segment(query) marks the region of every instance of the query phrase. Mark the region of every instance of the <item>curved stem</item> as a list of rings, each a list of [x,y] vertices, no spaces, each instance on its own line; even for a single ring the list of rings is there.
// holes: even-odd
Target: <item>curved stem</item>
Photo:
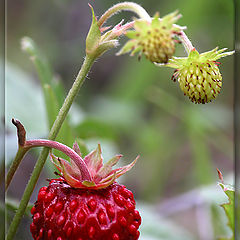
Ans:
[[[41,172],[46,160],[49,153],[49,147],[44,147],[37,161],[33,171],[30,179],[26,187],[17,211],[9,227],[8,233],[5,240],[12,240],[17,230],[19,224],[24,213],[32,193]],[[91,67],[95,59],[87,55],[82,66],[74,83],[67,96],[51,129],[48,139],[53,140],[55,139],[59,131],[74,100],[85,79],[85,78]]]
[[[178,36],[181,40],[183,43],[185,49],[188,54],[191,52],[194,47],[193,46],[191,42],[187,36],[182,30]]]
[[[81,172],[83,180],[90,181],[92,181],[92,179],[85,163],[83,160],[74,150],[67,146],[61,143],[55,141],[42,139],[38,139],[36,140],[32,140],[26,141],[24,148],[28,148],[29,149],[33,147],[42,147],[40,146],[52,148],[59,150],[65,154],[73,160],[79,168]]]
[[[151,21],[151,18],[144,8],[142,7],[138,4],[131,2],[122,2],[124,3],[119,3],[108,9],[101,17],[98,22],[99,27],[101,27],[107,20],[109,18],[116,13],[124,10],[127,11],[131,11],[137,14],[140,18],[145,19],[148,21]]]

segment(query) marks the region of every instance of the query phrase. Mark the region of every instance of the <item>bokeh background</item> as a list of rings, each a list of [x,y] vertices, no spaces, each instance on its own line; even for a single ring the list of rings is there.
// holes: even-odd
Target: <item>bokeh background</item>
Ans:
[[[233,56],[221,60],[220,68],[223,78],[223,88],[216,100],[206,105],[195,105],[184,96],[177,83],[171,81],[172,69],[157,67],[143,58],[138,62],[137,57],[123,56],[114,56],[118,49],[113,49],[105,54],[95,63],[72,108],[65,126],[57,140],[72,147],[73,139],[78,137],[82,143],[83,151],[91,151],[101,142],[104,159],[107,160],[117,153],[124,154],[122,165],[130,162],[140,153],[140,158],[134,168],[119,180],[134,192],[143,220],[140,239],[145,240],[165,239],[174,240],[211,240],[223,235],[229,234],[224,214],[219,204],[227,200],[217,184],[218,179],[216,169],[222,170],[226,182],[232,183],[233,179]],[[52,83],[50,87],[56,94],[56,103],[61,103],[72,84],[77,74],[84,57],[86,35],[91,23],[91,13],[88,3],[92,5],[98,17],[117,1],[69,0],[38,1],[34,0],[20,0],[7,2],[6,56],[5,103],[5,129],[6,137],[5,166],[8,167],[17,150],[16,128],[11,124],[11,117],[18,118],[25,126],[28,138],[46,138],[49,130],[49,123],[40,80],[28,55],[21,50],[20,41],[24,36],[32,37],[38,47],[40,56],[44,58],[51,73]],[[233,49],[233,17],[234,7],[232,1],[222,0],[217,1],[165,0],[135,0],[140,4],[153,16],[157,10],[163,16],[177,9],[183,16],[177,23],[187,27],[186,33],[199,52],[207,51],[216,47]],[[25,157],[12,181],[6,196],[7,206],[7,220],[9,224],[30,176],[38,155],[39,150],[33,150]],[[30,206],[35,201],[39,188],[47,183],[46,179],[54,176],[52,167],[48,160],[31,198]],[[29,228],[31,218],[28,209],[15,239],[31,239]],[[131,20],[134,14],[124,12],[112,17],[107,23],[114,26],[123,19]],[[178,45],[175,56],[186,56],[183,46]],[[123,36],[120,41],[122,46],[126,40]],[[47,105],[56,105],[52,99]]]

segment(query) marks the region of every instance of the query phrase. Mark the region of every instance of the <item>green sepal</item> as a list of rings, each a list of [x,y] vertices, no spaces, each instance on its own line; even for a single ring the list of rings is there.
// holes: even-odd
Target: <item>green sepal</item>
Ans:
[[[159,28],[160,24],[159,15],[158,11],[154,16],[152,21],[151,24],[152,28]]]
[[[134,54],[142,50],[142,46],[140,46],[136,47],[131,53],[130,56],[134,56]]]
[[[231,55],[236,51],[224,52],[227,48],[225,48],[218,50],[218,47],[217,47],[212,50],[199,54],[199,53],[195,48],[191,50],[188,56],[189,57],[181,57],[183,58],[174,57],[171,59],[170,59],[168,63],[163,66],[174,68],[176,69],[180,69],[187,66],[191,63],[196,62],[200,64],[206,63],[210,61],[215,61],[220,58]],[[164,65],[157,64],[156,65],[162,66]]]
[[[132,30],[130,31],[129,31],[125,34],[128,38],[132,39],[136,39],[139,38],[139,35],[136,31]]]
[[[86,53],[89,55],[94,54],[95,50],[98,46],[101,38],[101,32],[96,19],[93,8],[90,5],[90,7],[92,11],[92,23],[88,34],[86,40]]]
[[[94,53],[94,57],[96,58],[98,57],[108,50],[112,48],[114,48],[118,46],[118,40],[108,40],[110,41],[102,42],[101,42],[99,46],[97,48]]]
[[[134,24],[134,28],[138,31],[142,32],[146,30],[147,30],[150,25],[146,20],[136,20]]]
[[[119,56],[117,55],[121,55],[129,52],[132,51],[136,44],[137,43],[133,40],[129,40],[119,51],[116,55]]]
[[[164,16],[162,20],[162,25],[163,25],[168,28],[170,29],[174,26],[172,26],[178,19],[181,15],[180,14],[178,18],[178,10],[177,10],[173,12],[168,14],[169,15]]]
[[[91,181],[90,181],[83,181],[82,184],[83,185],[86,187],[93,187],[97,185],[93,182]]]
[[[86,144],[85,143],[83,139],[79,138],[78,139],[77,137],[76,142],[78,145],[81,151],[81,155],[84,156],[86,156],[89,152],[89,151]]]

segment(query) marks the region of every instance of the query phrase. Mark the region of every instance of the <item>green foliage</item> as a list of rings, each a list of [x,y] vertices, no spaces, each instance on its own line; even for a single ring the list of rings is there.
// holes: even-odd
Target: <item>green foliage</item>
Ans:
[[[231,230],[231,237],[225,238],[219,238],[219,240],[234,240],[235,238],[235,224],[234,215],[235,217],[234,210],[234,204],[235,200],[234,199],[235,195],[235,191],[233,187],[228,185],[226,185],[222,183],[219,184],[228,198],[228,201],[225,203],[221,204],[224,210],[228,220],[228,223],[227,223]],[[238,210],[239,212],[239,209]]]

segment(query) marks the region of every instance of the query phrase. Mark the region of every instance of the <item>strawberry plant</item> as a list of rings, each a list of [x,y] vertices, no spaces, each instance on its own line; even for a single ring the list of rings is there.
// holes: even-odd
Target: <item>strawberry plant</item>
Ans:
[[[30,230],[34,239],[55,239],[59,240],[70,239],[86,240],[91,239],[112,239],[116,240],[133,239],[139,239],[140,233],[140,225],[142,221],[132,193],[123,185],[117,183],[116,179],[132,168],[137,159],[128,165],[114,169],[111,168],[116,164],[122,155],[117,155],[104,164],[100,144],[95,151],[89,152],[81,136],[75,134],[75,129],[71,124],[69,112],[86,78],[94,63],[106,52],[121,45],[120,37],[125,36],[130,39],[120,49],[116,55],[128,53],[132,56],[138,54],[139,61],[143,56],[157,68],[168,67],[176,69],[172,77],[173,81],[178,81],[181,89],[194,103],[201,104],[209,103],[217,97],[222,87],[222,79],[217,60],[228,55],[232,55],[235,51],[223,52],[227,49],[219,50],[215,49],[199,54],[185,33],[186,26],[176,25],[181,15],[176,11],[162,17],[157,12],[152,18],[144,8],[134,2],[121,2],[110,8],[102,16],[97,17],[91,5],[89,5],[92,13],[92,22],[86,38],[85,47],[85,58],[73,84],[65,98],[62,85],[54,78],[45,61],[39,53],[38,48],[32,39],[24,37],[21,42],[22,50],[27,53],[34,64],[41,82],[46,107],[47,123],[49,130],[48,139],[40,139],[26,140],[25,128],[20,121],[13,118],[12,123],[17,127],[18,143],[18,151],[7,173],[5,187],[8,188],[21,161],[30,149],[38,147],[43,147],[22,197],[21,201],[12,220],[6,235],[7,240],[13,239],[23,216],[28,206],[29,201],[48,156],[57,169],[58,179],[53,178],[49,179],[49,185],[40,188],[37,200],[31,210],[33,220],[30,226]],[[107,25],[107,20],[119,11],[130,11],[139,16],[128,23],[120,22],[112,27]],[[183,45],[188,57],[175,57],[176,47],[179,43]],[[79,126],[82,133],[88,127],[92,130],[92,124]],[[106,134],[106,132],[97,127],[96,131]],[[67,146],[74,144],[72,149]],[[114,138],[113,134],[107,135]]]

